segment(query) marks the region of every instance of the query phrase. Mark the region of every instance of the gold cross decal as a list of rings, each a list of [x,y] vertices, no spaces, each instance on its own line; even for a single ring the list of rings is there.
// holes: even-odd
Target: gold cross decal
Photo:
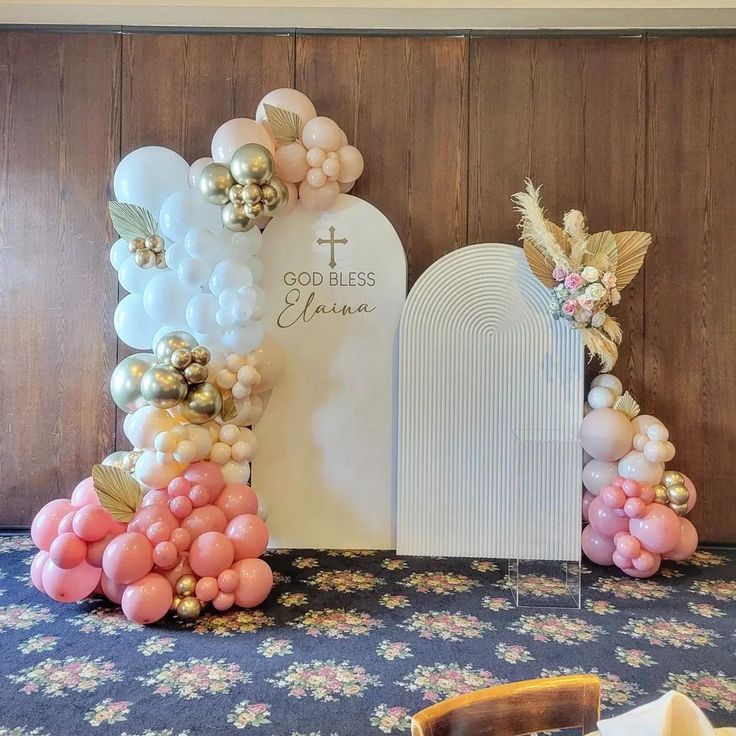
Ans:
[[[330,245],[330,260],[328,265],[332,269],[334,269],[336,265],[335,256],[335,244],[342,244],[344,245],[348,243],[347,238],[343,238],[335,239],[335,230],[334,226],[330,226],[329,231],[330,237],[326,239],[320,238],[316,241],[318,245]]]

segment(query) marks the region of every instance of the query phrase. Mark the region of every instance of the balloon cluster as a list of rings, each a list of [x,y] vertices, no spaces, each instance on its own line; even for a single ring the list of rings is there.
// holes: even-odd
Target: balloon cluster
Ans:
[[[117,520],[100,502],[101,497],[92,477],[80,482],[70,499],[57,499],[44,506],[35,517],[30,534],[39,551],[31,564],[31,578],[36,588],[57,601],[72,602],[96,593],[122,605],[123,612],[131,621],[150,625],[172,611],[185,621],[195,620],[209,603],[220,612],[235,606],[249,608],[259,605],[269,593],[274,579],[270,567],[258,557],[264,553],[268,540],[267,526],[257,515],[259,500],[247,484],[227,484],[218,466],[210,461],[192,464],[164,488],[149,490],[131,511],[127,524]]]
[[[693,483],[682,473],[664,470],[664,464],[675,456],[675,447],[669,440],[669,432],[660,420],[650,415],[641,415],[637,404],[615,376],[602,374],[593,380],[587,397],[586,414],[580,426],[580,439],[584,450],[590,457],[583,469],[583,519],[589,523],[582,532],[582,550],[590,560],[601,565],[615,565],[632,577],[649,577],[657,572],[662,559],[683,560],[691,556],[698,543],[697,530],[685,516],[695,505],[697,495]]]
[[[137,237],[133,238],[130,242],[128,248],[133,257],[136,266],[144,269],[154,267],[161,269],[166,269],[164,250],[164,241],[160,236],[154,234],[145,238]]]

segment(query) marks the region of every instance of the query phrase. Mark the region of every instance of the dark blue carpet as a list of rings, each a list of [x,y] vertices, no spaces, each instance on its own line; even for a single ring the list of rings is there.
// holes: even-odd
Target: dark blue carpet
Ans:
[[[514,608],[502,562],[397,557],[390,553],[281,551],[268,555],[279,582],[261,610],[206,617],[187,627],[171,621],[147,629],[127,622],[117,610],[97,601],[60,606],[28,586],[28,568],[34,552],[28,536],[0,537],[0,736],[52,736],[73,734],[162,736],[251,733],[262,736],[395,734],[408,733],[410,714],[435,701],[499,682],[580,671],[597,673],[602,678],[604,715],[619,713],[675,687],[693,698],[717,725],[736,725],[736,551],[702,550],[690,564],[669,564],[654,581],[634,581],[608,570],[583,568],[583,609]],[[559,594],[559,582],[543,576],[525,581],[543,600]]]

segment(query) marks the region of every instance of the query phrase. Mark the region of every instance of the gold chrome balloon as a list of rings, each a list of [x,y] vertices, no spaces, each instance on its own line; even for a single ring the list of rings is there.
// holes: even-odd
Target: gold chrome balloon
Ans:
[[[675,505],[687,504],[690,494],[686,486],[682,484],[677,484],[667,487],[667,494],[670,504],[677,504]]]
[[[194,595],[197,579],[194,575],[188,574],[180,577],[177,581],[175,587],[178,596],[185,597]]]
[[[145,243],[146,248],[155,254],[162,253],[164,249],[164,243],[163,238],[157,235],[151,235],[146,238]]]
[[[668,487],[676,485],[684,485],[685,481],[684,477],[680,472],[669,470],[664,472],[661,482],[665,487]]]
[[[243,185],[239,184],[234,184],[230,189],[228,193],[229,200],[236,205],[241,205],[244,203],[244,199],[243,195],[244,189]]]
[[[131,254],[146,248],[145,240],[142,238],[134,238],[129,242],[128,249]]]
[[[257,202],[252,204],[246,203],[244,204],[244,208],[246,213],[249,218],[255,219],[259,217],[263,212],[264,207],[261,202]]]
[[[132,413],[146,405],[146,401],[141,392],[141,381],[146,372],[156,363],[155,355],[144,353],[138,353],[124,358],[113,371],[110,382],[110,392],[113,400],[119,408],[127,413]]]
[[[177,608],[180,603],[183,599],[178,595],[174,595],[172,599],[172,602],[170,608],[171,611],[176,611]]]
[[[187,395],[188,385],[183,375],[179,372],[166,365],[154,365],[144,375],[141,382],[141,393],[144,399],[154,406],[161,409],[168,409],[180,403]]]
[[[683,516],[687,514],[688,510],[688,504],[684,503],[680,504],[670,503],[668,507],[680,516]]]
[[[212,383],[201,383],[190,387],[189,391],[181,405],[181,416],[186,420],[194,424],[203,424],[215,418],[222,409],[222,397],[218,389]]]
[[[655,502],[661,504],[667,504],[668,502],[667,488],[663,484],[659,484],[652,486],[655,496]]]
[[[242,198],[245,203],[252,205],[261,201],[262,195],[261,187],[254,183],[255,184],[249,184],[244,187],[241,187],[242,193]]]
[[[203,346],[198,346],[191,351],[192,361],[201,365],[205,365],[209,362],[211,358],[211,354],[209,350]]]
[[[184,348],[179,348],[172,353],[170,360],[171,365],[178,370],[183,370],[193,361],[192,351]]]
[[[228,202],[223,208],[221,214],[222,223],[227,229],[233,232],[248,232],[255,224],[254,220],[248,217],[243,205],[237,205],[232,202]]]
[[[201,613],[201,605],[198,599],[192,596],[187,596],[181,600],[176,610],[177,615],[182,621],[191,622],[197,620]]]
[[[262,188],[263,196],[263,201],[265,208],[265,213],[270,216],[274,216],[288,204],[289,200],[289,191],[285,183],[274,175],[270,180],[267,185]]]
[[[184,377],[189,384],[199,384],[205,382],[208,376],[208,368],[198,363],[192,363],[183,370]]]
[[[136,265],[142,268],[149,268],[154,266],[156,262],[156,255],[147,249],[143,249],[135,252],[134,257],[134,261]]]
[[[174,351],[178,349],[184,349],[191,350],[199,345],[196,340],[190,333],[183,331],[173,331],[163,336],[157,341],[154,352],[159,363],[168,363]]]
[[[167,265],[165,259],[165,252],[160,252],[155,254],[155,267],[162,270],[166,269]]]
[[[260,144],[248,143],[238,148],[233,154],[230,161],[230,171],[235,180],[242,185],[254,184],[262,185],[268,182],[273,175],[274,167],[274,162],[270,151]]]
[[[115,451],[103,459],[101,464],[106,465],[124,470],[123,463],[125,457],[128,453],[125,451]]]
[[[211,163],[203,169],[198,181],[198,187],[199,191],[206,200],[212,204],[219,205],[225,205],[229,200],[228,194],[231,187],[235,183],[229,169],[226,165],[219,163]]]

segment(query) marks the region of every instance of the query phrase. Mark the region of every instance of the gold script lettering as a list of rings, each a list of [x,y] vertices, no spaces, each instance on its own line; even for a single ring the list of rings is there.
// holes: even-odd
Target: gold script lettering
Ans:
[[[297,287],[288,291],[285,297],[286,305],[277,318],[277,325],[282,328],[288,328],[300,321],[308,324],[316,315],[335,315],[348,316],[360,313],[369,313],[375,311],[376,307],[363,303],[356,306],[346,305],[339,306],[336,302],[331,305],[313,304],[315,299],[315,292],[310,292],[306,299],[301,304],[301,292]]]

